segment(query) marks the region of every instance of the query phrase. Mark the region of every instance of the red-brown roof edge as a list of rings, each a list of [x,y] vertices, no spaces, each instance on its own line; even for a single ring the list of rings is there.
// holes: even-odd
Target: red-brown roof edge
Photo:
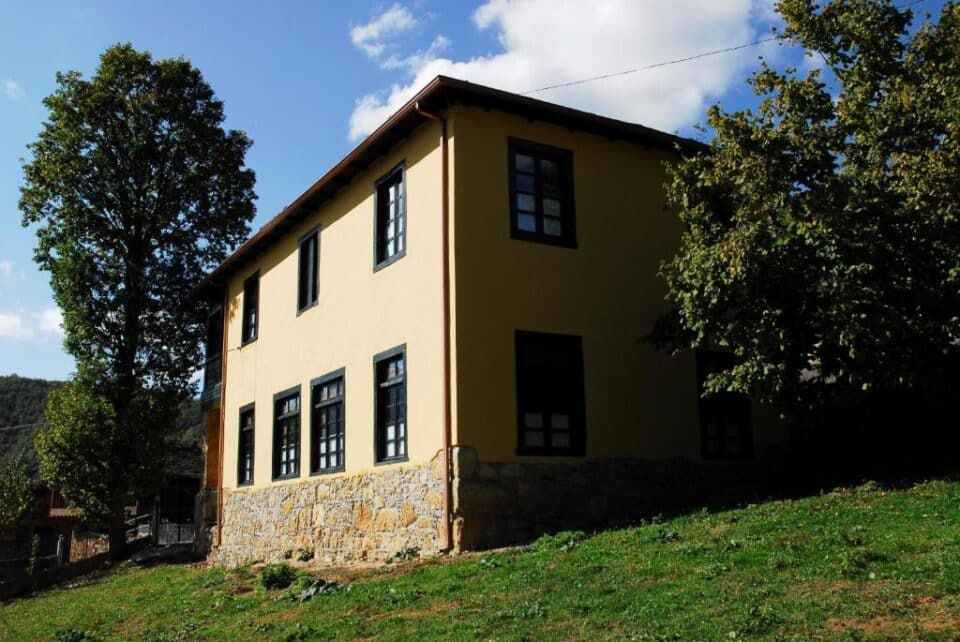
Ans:
[[[452,98],[465,99],[498,109],[521,110],[541,119],[559,121],[570,126],[576,125],[585,130],[618,138],[670,148],[678,146],[691,151],[707,149],[702,143],[633,123],[618,120],[441,75],[432,80],[372,133],[337,163],[296,199],[256,232],[198,284],[194,294],[199,296],[212,287],[223,284],[223,280],[229,276],[245,256],[269,241],[304,205],[322,192],[354,163],[360,160],[400,123],[415,113],[416,104],[445,92]]]

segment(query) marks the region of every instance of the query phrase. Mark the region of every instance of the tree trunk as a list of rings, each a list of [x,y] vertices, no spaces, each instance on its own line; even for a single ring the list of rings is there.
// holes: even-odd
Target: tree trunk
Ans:
[[[118,509],[120,510],[115,510],[111,516],[109,531],[109,551],[111,561],[118,562],[124,560],[126,556],[126,535],[125,514],[123,508]]]

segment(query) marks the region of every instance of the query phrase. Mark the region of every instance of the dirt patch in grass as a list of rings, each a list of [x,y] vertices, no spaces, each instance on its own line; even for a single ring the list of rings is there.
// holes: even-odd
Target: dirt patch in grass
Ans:
[[[824,626],[825,631],[831,634],[841,634],[849,630],[858,630],[867,637],[884,637],[900,639],[906,636],[919,634],[951,632],[960,635],[960,614],[942,604],[934,596],[922,596],[912,601],[913,611],[895,615],[879,615],[869,618],[829,618]]]

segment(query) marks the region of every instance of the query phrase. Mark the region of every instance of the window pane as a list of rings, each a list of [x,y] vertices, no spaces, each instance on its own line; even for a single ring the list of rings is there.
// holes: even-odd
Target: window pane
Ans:
[[[535,199],[533,195],[521,193],[516,194],[517,209],[531,212],[535,211]]]
[[[550,419],[551,421],[551,428],[555,430],[569,430],[570,426],[569,419],[569,415],[565,414],[552,414]]]
[[[516,173],[516,188],[518,191],[534,193],[535,191],[535,180],[532,174]]]
[[[542,201],[544,215],[552,217],[560,217],[561,211],[560,201],[552,198],[544,198]]]
[[[518,229],[527,232],[536,232],[536,219],[534,215],[521,213],[517,216]]]
[[[543,415],[539,413],[531,413],[527,412],[529,413],[524,413],[524,424],[526,428],[543,429]]]
[[[555,432],[551,434],[551,446],[557,448],[570,448],[570,432]]]
[[[546,159],[541,159],[540,163],[541,175],[544,181],[547,182],[558,183],[560,178],[558,162]]]
[[[539,431],[526,431],[524,434],[524,445],[530,447],[542,447],[544,443],[543,433]]]
[[[515,166],[518,171],[533,173],[534,171],[534,158],[530,156],[522,154],[516,154],[515,159]]]
[[[562,236],[562,225],[559,219],[544,218],[544,233],[553,236]]]

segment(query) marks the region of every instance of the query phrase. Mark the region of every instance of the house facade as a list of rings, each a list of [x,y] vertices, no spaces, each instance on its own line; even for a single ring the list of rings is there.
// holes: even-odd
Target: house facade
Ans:
[[[785,436],[773,414],[738,396],[699,399],[698,382],[721,355],[660,353],[642,339],[667,307],[659,267],[677,248],[681,227],[664,202],[665,164],[698,144],[666,133],[439,76],[213,272],[199,288],[211,307],[204,392],[207,432],[205,512],[216,525],[209,531],[212,556],[225,564],[280,558],[304,549],[327,561],[380,560],[414,549],[424,554],[491,546],[526,539],[548,530],[617,523],[695,499],[703,487],[761,462]]]

